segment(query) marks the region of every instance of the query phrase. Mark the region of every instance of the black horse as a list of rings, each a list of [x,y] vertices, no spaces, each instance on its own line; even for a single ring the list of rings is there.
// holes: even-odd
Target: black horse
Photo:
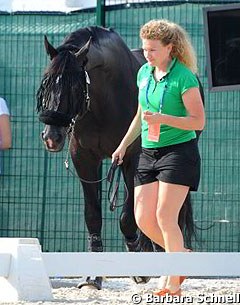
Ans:
[[[62,150],[69,129],[69,148],[72,160],[79,177],[88,181],[95,181],[99,179],[99,169],[103,159],[110,158],[116,148],[125,134],[136,112],[138,103],[136,81],[137,71],[145,61],[142,52],[137,50],[131,51],[116,32],[112,30],[94,26],[80,29],[70,34],[58,48],[54,48],[45,37],[45,47],[51,61],[45,72],[37,94],[39,118],[46,125],[41,135],[47,150],[54,152]],[[128,251],[139,251],[143,249],[139,236],[147,241],[145,250],[152,250],[151,245],[143,234],[139,233],[135,222],[133,210],[134,194],[133,178],[137,155],[140,149],[140,139],[138,138],[127,150],[122,167],[123,174],[128,190],[128,199],[123,207],[120,218],[120,229],[124,236]],[[103,251],[101,235],[102,223],[101,197],[99,183],[89,183],[81,181],[83,189],[85,202],[85,219],[89,235],[88,239],[89,251]],[[180,222],[182,229],[186,231],[189,242],[193,231],[192,212],[189,202],[190,197],[187,198],[180,215]],[[97,277],[93,280],[87,277],[86,283],[101,289],[101,278]],[[148,278],[142,277],[135,278],[135,282],[146,282]]]

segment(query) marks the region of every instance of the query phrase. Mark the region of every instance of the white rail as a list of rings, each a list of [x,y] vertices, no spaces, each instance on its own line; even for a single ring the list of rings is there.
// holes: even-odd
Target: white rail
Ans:
[[[8,277],[10,268],[11,258],[11,254],[9,253],[0,253],[0,277]]]
[[[71,277],[94,276],[150,276],[173,275],[200,276],[240,276],[240,253],[226,253],[220,252],[209,253],[203,252],[167,253],[117,252],[89,253],[85,252],[75,253],[69,252],[61,253],[57,252],[47,253],[42,253],[38,240],[34,238],[0,238],[0,302],[29,301],[41,301],[53,299],[50,277]]]
[[[240,253],[224,253],[214,252],[210,253],[202,252],[180,253],[165,253],[119,252],[85,253],[87,252],[77,253],[61,253],[43,253],[43,258],[47,273],[51,277],[64,276],[62,277],[77,276],[140,276],[182,275],[197,276],[240,276]]]

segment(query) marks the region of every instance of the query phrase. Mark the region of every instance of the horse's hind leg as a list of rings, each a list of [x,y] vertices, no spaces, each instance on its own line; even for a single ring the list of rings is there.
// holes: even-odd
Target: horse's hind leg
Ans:
[[[195,225],[194,226],[193,214],[191,198],[191,193],[189,192],[180,211],[179,216],[179,225],[184,236],[185,246],[186,248],[191,249],[192,247],[192,239],[197,237],[196,236]]]
[[[125,157],[122,169],[123,169],[123,174],[126,185],[127,186],[128,196],[127,200],[124,205],[120,216],[120,229],[124,236],[127,249],[130,251],[140,251],[138,240],[138,230],[134,215],[134,171],[135,167],[134,164],[134,160],[130,160]]]
[[[125,238],[125,243],[127,251],[133,252],[148,251],[153,251],[152,242],[142,232],[138,230],[135,220],[134,213],[134,181],[135,161],[133,156],[131,161],[125,158],[123,168],[123,173],[125,182],[127,186],[128,192],[128,199],[123,207],[122,212],[120,218],[120,228]],[[150,279],[150,277],[142,276],[134,276],[133,279],[137,284],[142,283],[147,283]]]
[[[126,247],[128,251],[145,251],[149,252],[153,251],[151,240],[141,232],[139,231],[135,220],[134,211],[134,175],[136,166],[137,158],[136,159],[137,153],[133,153],[130,155],[125,156],[122,169],[123,171],[124,180],[126,184],[128,192],[128,198],[123,207],[120,218],[120,228],[125,238]]]

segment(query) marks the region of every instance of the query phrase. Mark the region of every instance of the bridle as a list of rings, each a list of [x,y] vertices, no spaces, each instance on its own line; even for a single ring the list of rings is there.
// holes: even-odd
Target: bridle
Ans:
[[[124,183],[125,197],[124,203],[121,205],[117,205],[119,189],[121,176],[122,172],[122,168],[117,164],[117,160],[111,164],[107,174],[104,178],[92,181],[84,179],[80,177],[74,172],[70,169],[69,164],[69,155],[71,142],[74,132],[75,124],[77,120],[81,120],[90,110],[90,97],[89,93],[90,79],[87,71],[82,67],[84,73],[85,81],[85,86],[83,87],[84,103],[85,107],[83,113],[76,115],[72,117],[64,115],[63,113],[57,110],[50,110],[44,109],[44,105],[41,106],[42,110],[39,116],[39,120],[45,124],[66,127],[66,133],[69,139],[67,152],[66,157],[64,164],[67,171],[78,178],[82,182],[90,184],[94,184],[99,183],[106,180],[110,183],[108,191],[108,199],[110,203],[110,211],[114,211],[118,207],[122,207],[127,202],[129,195],[128,189],[124,179],[123,178]]]
[[[45,89],[44,84],[44,80],[42,83],[40,89],[39,89],[37,94],[38,104],[37,109],[40,113],[39,116],[39,120],[45,124],[48,125],[53,125],[63,127],[67,127],[68,132],[69,131],[73,129],[76,121],[76,119],[80,119],[84,117],[86,113],[90,111],[90,98],[89,93],[90,79],[88,73],[84,67],[80,67],[83,69],[85,84],[86,85],[82,86],[83,90],[84,102],[83,100],[84,109],[83,113],[72,116],[66,114],[56,109],[53,110],[47,109],[45,102],[40,101],[42,97],[41,96],[41,92]]]

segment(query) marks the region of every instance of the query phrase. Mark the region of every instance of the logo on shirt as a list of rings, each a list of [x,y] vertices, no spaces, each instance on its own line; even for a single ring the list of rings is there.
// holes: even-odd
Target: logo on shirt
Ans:
[[[147,86],[148,82],[148,78],[143,78],[140,83],[139,85],[139,89],[142,89]]]

